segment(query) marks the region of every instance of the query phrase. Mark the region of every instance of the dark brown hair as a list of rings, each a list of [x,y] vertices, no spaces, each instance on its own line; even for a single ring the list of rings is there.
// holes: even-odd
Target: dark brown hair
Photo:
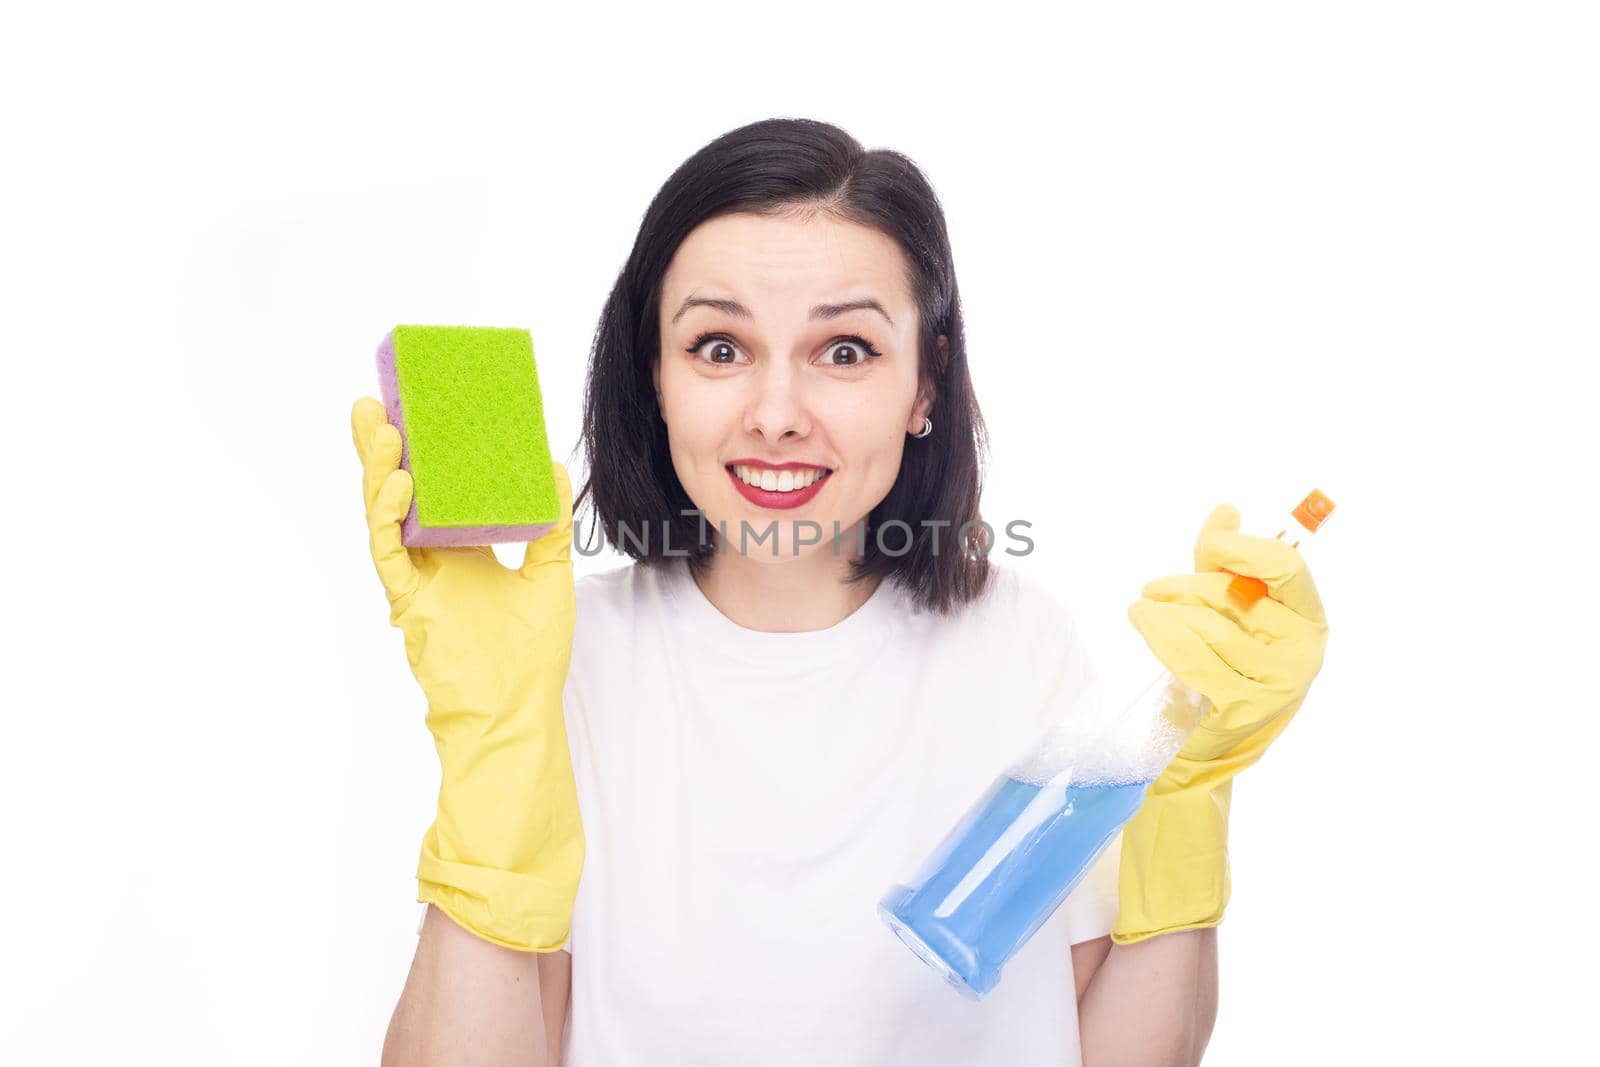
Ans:
[[[714,217],[739,212],[769,216],[813,210],[877,230],[896,242],[907,260],[911,290],[920,310],[919,357],[921,382],[934,388],[935,431],[925,439],[908,439],[897,479],[884,500],[868,516],[862,558],[852,565],[851,582],[878,576],[901,583],[922,606],[943,613],[982,594],[992,574],[985,552],[995,546],[978,522],[986,432],[969,376],[958,291],[944,214],[931,185],[912,161],[891,149],[866,150],[846,132],[826,122],[778,117],[734,129],[701,148],[674,171],[650,203],[626,262],[604,307],[592,350],[585,389],[582,444],[589,461],[589,476],[575,503],[589,499],[607,541],[644,565],[662,565],[689,553],[691,565],[705,565],[716,548],[703,534],[694,507],[674,471],[652,381],[653,362],[659,357],[659,304],[663,279],[679,245],[696,226]],[[911,545],[899,556],[883,552],[878,543],[879,527],[897,519],[909,526],[883,535],[892,552]],[[957,531],[970,522],[966,546],[957,542]],[[666,531],[666,538],[639,538],[640,531]]]

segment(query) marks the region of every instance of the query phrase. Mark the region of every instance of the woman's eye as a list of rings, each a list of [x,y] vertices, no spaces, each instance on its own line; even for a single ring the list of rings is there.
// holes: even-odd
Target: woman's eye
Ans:
[[[706,362],[716,365],[733,365],[736,361],[737,350],[726,338],[702,335],[694,340],[685,350],[698,356]],[[709,354],[702,356],[702,350]]]
[[[878,357],[880,353],[863,339],[854,338],[835,343],[829,350],[829,364],[836,366],[858,366],[870,359]],[[842,362],[835,361],[842,353],[844,358]]]

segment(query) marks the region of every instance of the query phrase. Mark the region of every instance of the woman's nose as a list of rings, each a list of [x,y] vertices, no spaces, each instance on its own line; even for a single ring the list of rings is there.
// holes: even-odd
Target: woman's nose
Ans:
[[[752,376],[753,392],[746,410],[745,430],[775,441],[792,432],[803,434],[809,431],[810,420],[800,378],[792,368],[770,363]]]

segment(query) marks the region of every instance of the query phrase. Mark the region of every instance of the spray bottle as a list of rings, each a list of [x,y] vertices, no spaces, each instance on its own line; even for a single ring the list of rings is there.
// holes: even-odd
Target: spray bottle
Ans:
[[[1098,677],[1075,703],[978,799],[908,882],[891,887],[878,902],[878,916],[921,958],[968,999],[981,999],[997,985],[1003,966],[1056,910],[1144,799],[1145,792],[1211,708],[1207,699],[1162,668],[1132,701],[1119,706]],[[1297,548],[1329,518],[1335,505],[1315,489],[1290,513],[1294,522],[1276,535]],[[1235,574],[1228,593],[1244,609],[1269,592],[1260,579]]]

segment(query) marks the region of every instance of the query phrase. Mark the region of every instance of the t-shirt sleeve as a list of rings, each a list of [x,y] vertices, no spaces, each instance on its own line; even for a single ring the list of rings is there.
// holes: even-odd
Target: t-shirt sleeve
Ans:
[[[1040,735],[1069,714],[1097,678],[1085,643],[1081,637],[1071,610],[1055,592],[1031,579],[1019,579],[1023,621],[1032,631],[1031,642],[1034,652],[1039,705],[1037,723]],[[1118,883],[1122,834],[1119,829],[1062,905],[1070,943],[1074,944],[1109,935],[1118,911]]]
[[[1119,830],[1061,906],[1066,914],[1065,923],[1071,945],[1109,935],[1119,908],[1118,886],[1122,834]]]

